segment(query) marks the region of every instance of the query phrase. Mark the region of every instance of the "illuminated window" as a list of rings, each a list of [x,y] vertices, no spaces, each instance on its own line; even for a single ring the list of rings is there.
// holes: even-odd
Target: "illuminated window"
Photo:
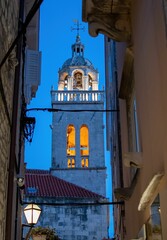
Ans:
[[[82,158],[81,162],[81,166],[84,167],[88,167],[89,163],[88,158]]]
[[[82,125],[80,129],[80,155],[83,156],[88,156],[89,154],[89,131],[87,126],[86,125]],[[88,163],[88,158],[85,158],[85,157],[81,159],[81,166],[84,167],[88,167],[89,161]]]
[[[89,155],[89,134],[88,127],[86,125],[82,125],[80,129],[80,155],[82,156]]]
[[[73,157],[72,159],[68,159],[68,168],[75,168],[75,159]]]
[[[70,156],[75,156],[76,154],[76,153],[75,146],[76,148],[75,139],[75,127],[72,125],[68,125],[67,130],[67,155]]]

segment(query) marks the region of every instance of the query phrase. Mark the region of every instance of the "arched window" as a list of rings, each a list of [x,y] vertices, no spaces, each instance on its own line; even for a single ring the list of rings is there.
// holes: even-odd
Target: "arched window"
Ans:
[[[72,125],[68,125],[67,130],[67,155],[71,156],[75,156],[76,154],[76,153],[75,146],[76,148],[75,139],[75,127]]]
[[[82,73],[78,72],[77,71],[74,75],[73,84],[73,89],[82,89]]]
[[[75,129],[74,125],[70,125],[72,124],[68,125],[67,130],[67,157],[68,155],[67,161],[67,165],[70,169],[71,168],[75,167],[75,158],[73,157],[69,157],[71,156],[75,156],[76,154],[76,150],[75,135],[76,135],[75,133]]]
[[[89,163],[88,159],[89,153],[89,131],[87,126],[86,125],[82,125],[80,129],[80,148],[81,162],[81,166],[84,167],[88,167]]]

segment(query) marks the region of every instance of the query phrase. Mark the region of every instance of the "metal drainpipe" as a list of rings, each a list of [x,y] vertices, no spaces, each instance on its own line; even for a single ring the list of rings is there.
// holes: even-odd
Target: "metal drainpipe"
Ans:
[[[117,128],[118,144],[118,158],[119,164],[120,180],[120,187],[124,188],[123,187],[123,176],[122,161],[122,151],[121,138],[121,134],[120,119],[120,115],[119,100],[118,91],[118,87],[117,72],[115,72],[115,80],[116,86],[115,84],[116,88],[116,107],[117,105],[116,109],[118,110],[117,113]]]
[[[18,60],[19,63],[17,67],[16,66],[15,75],[14,85],[13,100],[12,118],[11,137],[10,154],[9,163],[9,167],[8,172],[9,170],[8,181],[8,187],[7,202],[6,223],[6,231],[5,240],[9,240],[13,238],[13,233],[14,229],[11,229],[14,225],[12,222],[13,218],[14,219],[12,214],[13,212],[13,207],[16,207],[16,214],[17,212],[18,204],[17,202],[18,200],[16,196],[16,204],[17,205],[13,206],[14,200],[15,195],[14,197],[13,189],[14,183],[15,171],[19,171],[17,169],[17,159],[15,153],[17,126],[17,122],[19,122],[18,109],[20,85],[20,80],[21,60],[22,42],[22,38],[20,38],[17,45],[16,56]],[[24,14],[24,0],[20,0],[20,4],[18,30],[19,31],[21,30]],[[15,222],[15,238],[16,240],[16,228],[17,222]],[[16,187],[16,192],[17,190],[17,185]]]
[[[120,187],[124,188],[123,187],[123,175],[122,158],[122,151],[121,138],[121,134],[120,117],[120,113],[119,102],[118,85],[118,81],[117,68],[116,55],[116,51],[115,42],[114,44],[114,58],[115,70],[115,74],[114,79],[115,77],[115,85],[116,101],[116,109],[118,110],[117,113],[117,128],[118,144],[117,142],[118,146],[118,155],[119,167]]]

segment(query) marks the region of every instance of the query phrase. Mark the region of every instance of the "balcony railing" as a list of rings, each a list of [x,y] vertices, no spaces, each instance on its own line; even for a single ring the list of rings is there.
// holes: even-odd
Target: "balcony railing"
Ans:
[[[76,90],[70,91],[53,91],[55,90],[51,91],[52,99],[52,103],[59,102],[78,102],[76,103],[83,102],[104,102],[104,91],[74,91]]]

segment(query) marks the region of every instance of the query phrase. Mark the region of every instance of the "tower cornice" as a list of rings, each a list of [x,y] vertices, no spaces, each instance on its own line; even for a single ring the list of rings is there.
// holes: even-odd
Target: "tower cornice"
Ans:
[[[131,0],[127,0],[123,1],[119,0],[103,0],[105,1],[97,0],[83,0],[82,15],[82,17],[83,21],[88,22],[90,36],[96,37],[99,33],[101,33],[116,41],[125,41],[129,42],[131,38],[130,14],[131,10]]]

